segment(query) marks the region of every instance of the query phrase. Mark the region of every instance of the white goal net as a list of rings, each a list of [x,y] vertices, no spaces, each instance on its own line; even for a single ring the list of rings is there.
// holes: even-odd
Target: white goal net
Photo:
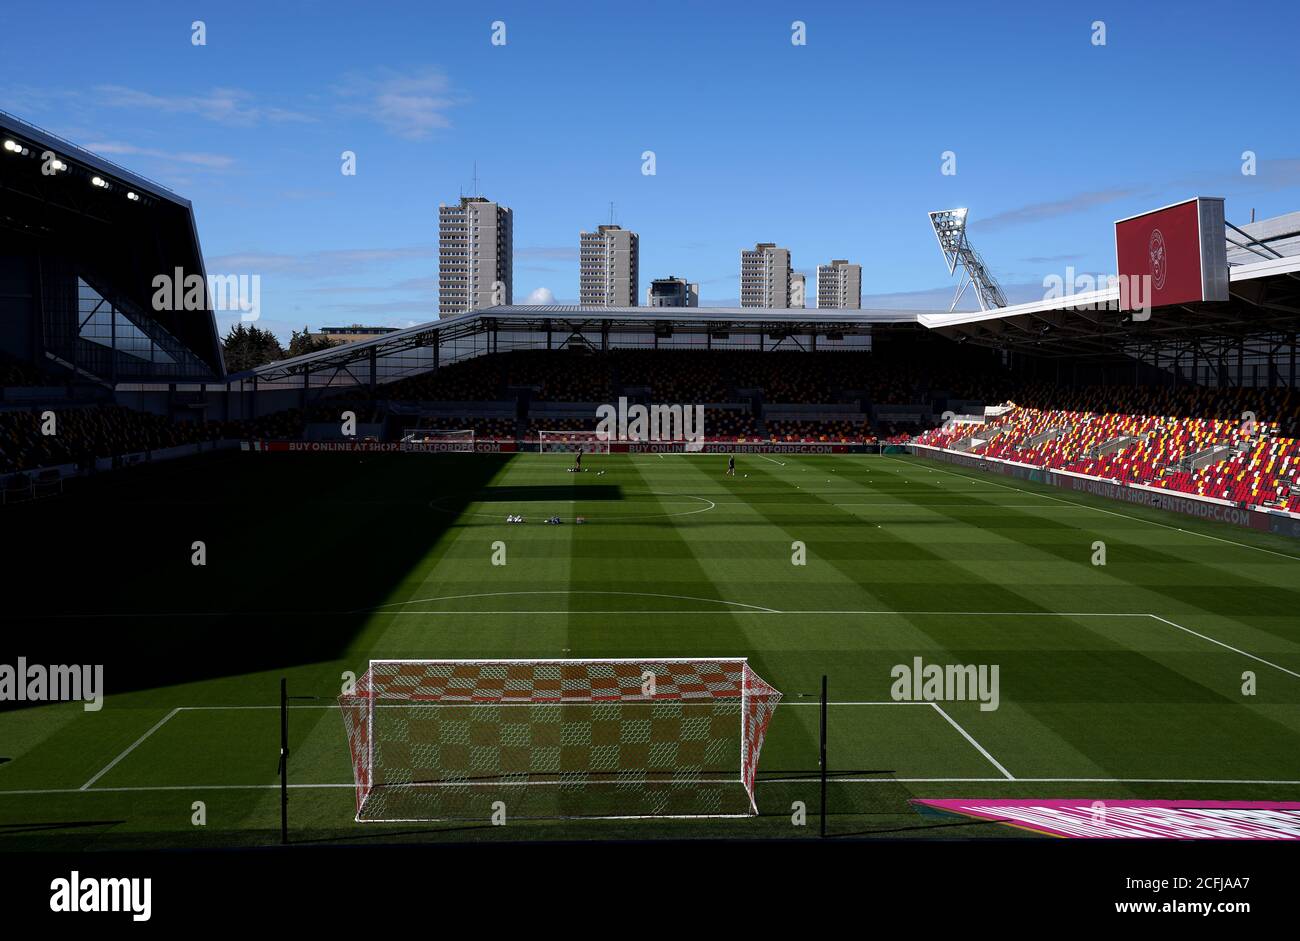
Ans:
[[[560,431],[538,430],[539,451],[543,453],[572,453],[581,449],[585,454],[610,454],[610,439],[602,433],[594,431]]]
[[[471,452],[475,451],[475,436],[473,430],[407,429],[402,436],[401,443],[404,450]]]
[[[500,810],[510,818],[577,817],[738,816],[756,814],[755,776],[766,729],[781,696],[741,659],[559,660],[372,660],[353,692],[340,697],[354,774],[357,822],[490,818]]]

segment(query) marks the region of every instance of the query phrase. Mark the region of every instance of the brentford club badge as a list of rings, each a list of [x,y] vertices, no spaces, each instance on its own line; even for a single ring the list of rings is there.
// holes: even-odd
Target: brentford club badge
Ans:
[[[1167,273],[1167,262],[1165,241],[1162,232],[1158,229],[1154,229],[1151,234],[1148,247],[1150,267],[1152,276],[1154,289],[1158,291],[1163,289],[1166,281]]]

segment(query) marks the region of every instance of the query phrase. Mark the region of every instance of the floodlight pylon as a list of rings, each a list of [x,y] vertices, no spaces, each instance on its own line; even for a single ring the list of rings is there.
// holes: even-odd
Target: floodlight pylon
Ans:
[[[966,232],[967,208],[931,211],[929,216],[950,274],[955,273],[958,268],[962,269],[962,281],[957,290],[949,310],[953,312],[968,286],[973,286],[981,311],[1007,306],[1007,301],[1000,287],[982,258],[970,243]]]

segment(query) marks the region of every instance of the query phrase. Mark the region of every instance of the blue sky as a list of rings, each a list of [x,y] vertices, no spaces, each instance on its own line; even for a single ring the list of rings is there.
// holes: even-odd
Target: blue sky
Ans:
[[[778,2],[656,3],[216,2],[64,2],[6,4],[0,15],[0,106],[171,187],[193,201],[209,272],[261,275],[263,323],[287,339],[290,328],[355,323],[403,325],[436,317],[436,207],[469,191],[475,160],[482,192],[515,210],[515,301],[544,288],[560,302],[577,300],[577,232],[608,220],[611,200],[619,223],[641,233],[641,282],[671,273],[701,282],[702,304],[736,303],[740,249],[765,240],[791,248],[795,267],[809,272],[833,258],[850,258],[864,267],[864,306],[946,307],[952,287],[925,214],[932,209],[969,206],[973,240],[1015,301],[1041,296],[1046,275],[1113,270],[1113,220],[1192,195],[1224,195],[1230,222],[1300,210],[1300,135],[1294,101],[1300,5],[1289,3],[1000,3],[996,5]],[[339,172],[345,149],[357,153],[357,175]],[[207,45],[191,44],[192,21],[206,23]],[[1257,154],[1257,175],[1240,173],[1245,150]],[[941,154],[956,153],[956,175],[941,174]],[[807,44],[790,43],[795,20],[806,23]],[[495,20],[506,23],[506,45],[490,43]],[[645,150],[656,152],[656,175],[641,173]],[[1106,46],[1090,42],[1097,20],[1105,22]]]

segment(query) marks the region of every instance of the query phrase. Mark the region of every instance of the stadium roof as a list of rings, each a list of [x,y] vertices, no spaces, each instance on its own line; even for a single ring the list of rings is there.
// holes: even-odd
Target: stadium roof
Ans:
[[[873,324],[917,324],[918,312],[901,310],[861,311],[802,309],[613,307],[595,308],[566,305],[502,305],[423,323],[375,338],[310,353],[265,365],[230,378],[275,381],[306,372],[343,368],[373,356],[384,357],[410,350],[487,334],[551,334],[561,346],[568,335],[598,333],[608,330],[609,336],[648,335],[650,327],[703,337],[722,332],[741,335],[869,334]]]
[[[1300,256],[1300,211],[1277,216],[1242,225],[1238,232],[1230,232],[1228,236],[1229,244],[1227,259],[1230,265],[1249,264],[1274,255],[1281,256]],[[1250,244],[1249,239],[1253,239],[1255,244]]]
[[[175,378],[194,378],[196,372],[218,377],[225,374],[214,314],[209,306],[203,310],[153,310],[153,278],[159,274],[172,275],[177,268],[208,281],[191,203],[168,188],[6,112],[0,111],[0,137],[15,141],[23,150],[0,152],[0,224],[21,254],[36,253],[68,262],[78,277],[94,280],[96,289],[118,308],[131,307],[152,320],[188,352],[187,376]],[[67,168],[58,173],[44,173],[46,152],[52,153]],[[118,357],[122,368],[131,369],[132,357]],[[141,371],[158,370],[157,364],[142,362]],[[105,187],[91,184],[96,177],[109,184]]]
[[[700,323],[755,324],[759,322],[784,325],[797,323],[810,324],[834,323],[851,324],[896,322],[915,322],[920,311],[897,309],[860,310],[830,310],[801,308],[691,307],[585,307],[574,305],[505,305],[472,312],[500,322],[506,322],[513,318],[535,320],[538,316],[560,319],[641,323],[658,321],[677,324]]]
[[[551,334],[561,346],[566,336],[579,333],[647,334],[650,324],[661,334],[671,327],[673,334],[785,336],[870,334],[873,328],[919,326],[956,341],[1047,356],[1113,355],[1158,342],[1229,342],[1241,337],[1294,332],[1300,324],[1300,254],[1231,267],[1229,302],[1189,304],[1156,309],[1144,323],[1119,310],[1117,287],[984,311],[957,312],[888,309],[842,310],[733,308],[589,308],[567,305],[507,305],[479,310],[398,330],[380,337],[278,361],[233,377],[275,382],[308,372],[347,368],[350,364],[484,334]]]
[[[1164,342],[1233,344],[1250,337],[1295,333],[1300,325],[1300,254],[1230,266],[1228,302],[1198,302],[1153,309],[1148,320],[1138,321],[1119,309],[1118,286],[1048,300],[984,311],[920,315],[917,322],[955,340],[1049,356],[1111,355]]]
[[[0,110],[0,126],[13,132],[15,136],[23,138],[55,153],[60,157],[76,161],[101,173],[131,184],[132,188],[148,193],[156,198],[169,201],[188,210],[192,209],[191,203],[164,185],[136,173],[55,134],[5,111]]]

